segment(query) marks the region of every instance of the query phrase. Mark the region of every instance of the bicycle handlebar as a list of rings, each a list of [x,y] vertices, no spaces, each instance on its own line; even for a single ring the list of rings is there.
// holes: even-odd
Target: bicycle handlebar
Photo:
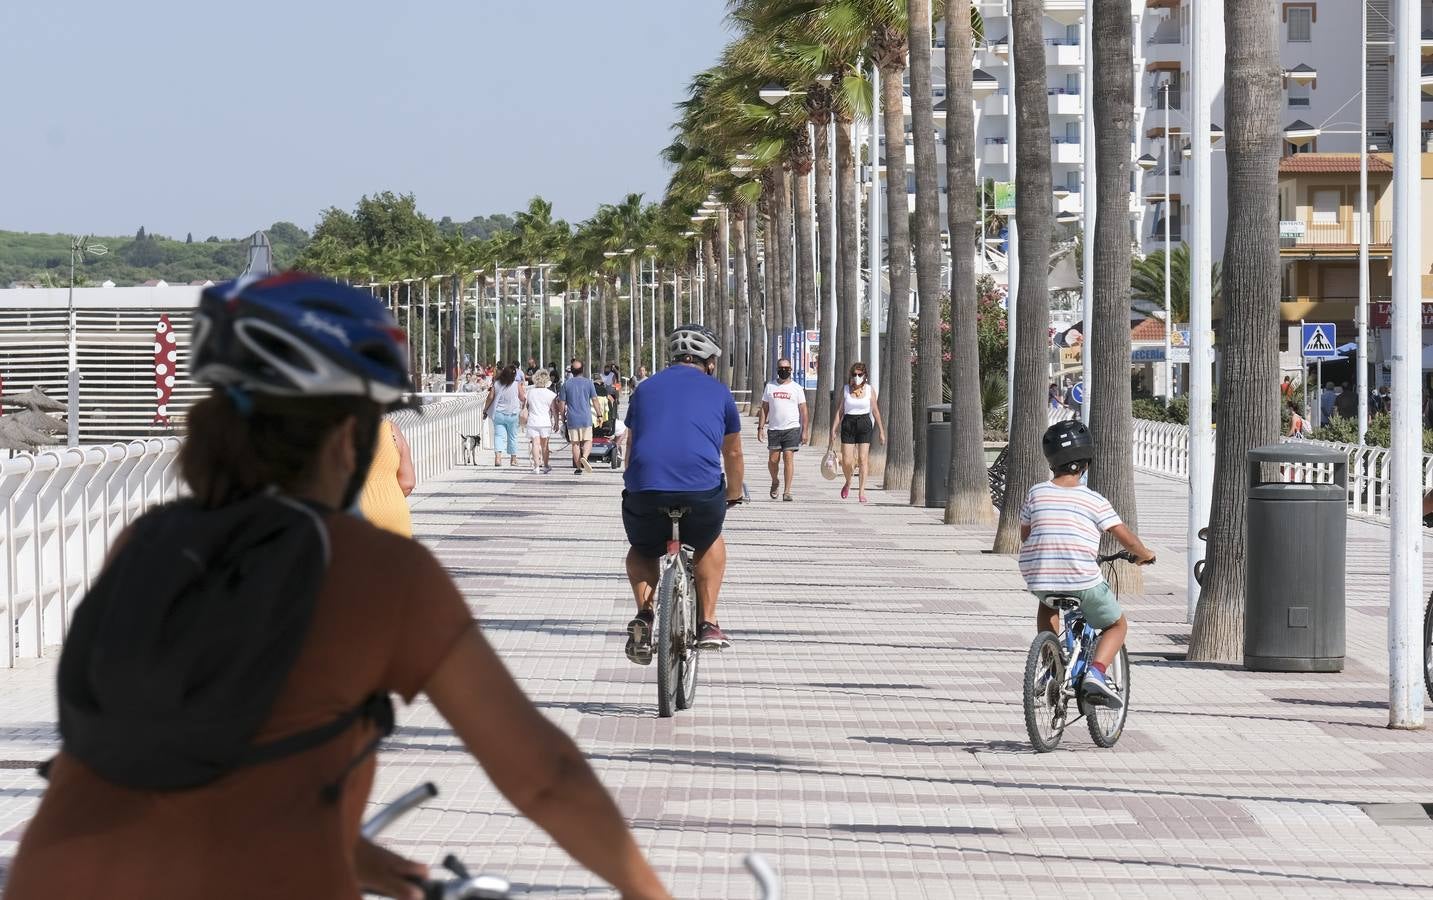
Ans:
[[[409,791],[382,809],[364,824],[361,829],[362,836],[371,841],[404,815],[438,795],[438,790],[432,782],[425,782]]]
[[[1149,565],[1154,563],[1156,559],[1152,558],[1143,564],[1139,562],[1132,552],[1125,549],[1113,554],[1099,556],[1097,560],[1099,564],[1104,564],[1113,562],[1122,561],[1140,565]]]

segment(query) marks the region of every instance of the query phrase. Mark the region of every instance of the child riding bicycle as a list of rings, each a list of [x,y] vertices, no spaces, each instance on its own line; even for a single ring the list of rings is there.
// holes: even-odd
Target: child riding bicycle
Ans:
[[[1116,689],[1108,683],[1104,674],[1123,646],[1128,628],[1117,598],[1105,580],[1098,564],[1100,537],[1108,531],[1143,565],[1154,562],[1155,556],[1123,522],[1105,497],[1080,483],[1093,457],[1093,440],[1083,421],[1068,420],[1051,425],[1042,438],[1042,449],[1052,471],[1052,479],[1033,485],[1020,512],[1022,547],[1018,561],[1028,589],[1041,600],[1036,619],[1038,630],[1059,634],[1058,612],[1044,601],[1053,594],[1078,598],[1085,622],[1101,632],[1090,671],[1083,680],[1082,691],[1087,702],[1116,708],[1123,704]]]

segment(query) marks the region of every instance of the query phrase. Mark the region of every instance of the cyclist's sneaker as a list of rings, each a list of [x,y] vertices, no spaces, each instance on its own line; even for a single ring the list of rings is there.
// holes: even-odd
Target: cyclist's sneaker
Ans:
[[[574,475],[582,475],[583,471],[580,466],[574,466]]]
[[[1104,674],[1091,667],[1084,676],[1082,687],[1082,693],[1087,702],[1114,709],[1120,708],[1123,704],[1118,692],[1107,680]]]
[[[731,646],[731,642],[724,634],[716,623],[710,622],[702,622],[699,628],[698,635],[698,646],[702,649],[724,650]]]
[[[649,665],[652,660],[652,643],[651,639],[654,616],[651,609],[643,609],[631,621],[627,627],[628,637],[625,649],[626,656],[631,662],[641,665]]]

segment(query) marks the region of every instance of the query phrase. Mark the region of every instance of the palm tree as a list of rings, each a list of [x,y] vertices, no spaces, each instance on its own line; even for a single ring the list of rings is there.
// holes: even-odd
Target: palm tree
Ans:
[[[1097,200],[1093,271],[1083,275],[1094,280],[1093,345],[1089,366],[1091,396],[1094,400],[1089,424],[1095,446],[1095,458],[1090,470],[1089,485],[1104,495],[1127,524],[1136,530],[1132,437],[1132,402],[1129,379],[1131,351],[1129,326],[1131,249],[1129,226],[1130,141],[1133,128],[1133,32],[1128,0],[1094,0],[1091,34],[1092,70],[1099,73],[1099,79],[1088,79],[1093,88],[1093,108],[1087,111],[1101,125],[1096,133]],[[1121,573],[1120,586],[1136,592],[1142,589],[1142,577],[1137,569]]]
[[[1160,304],[1164,302],[1164,284],[1165,254],[1163,249],[1159,249],[1134,262],[1131,275],[1130,290],[1133,298]],[[1188,322],[1190,295],[1190,255],[1188,244],[1181,244],[1169,254],[1171,322]],[[1221,265],[1217,261],[1212,264],[1211,277],[1213,300],[1217,303],[1221,295]]]
[[[860,202],[856,195],[857,164],[854,153],[852,131],[857,104],[851,101],[865,96],[866,83],[858,77],[843,74],[834,84],[838,101],[835,111],[835,172],[837,193],[836,216],[838,330],[834,374],[830,385],[831,396],[827,401],[834,415],[838,386],[852,362],[859,358],[861,281]]]
[[[1048,470],[1039,445],[1047,421],[1045,410],[1048,334],[1048,265],[1053,227],[1053,207],[1049,123],[1043,33],[1043,4],[1026,1],[1013,4],[1011,42],[1015,58],[1014,101],[1017,105],[1017,220],[1020,236],[1019,281],[1017,303],[1015,382],[1010,393],[1009,442],[1006,490],[994,545],[996,553],[1015,553],[1020,545],[1019,511],[1029,490]]]
[[[981,398],[975,253],[980,234],[976,173],[974,164],[975,140],[972,73],[974,41],[969,0],[946,5],[947,155],[948,221],[951,251],[951,303],[952,349],[949,374],[952,396],[952,440],[948,499],[943,520],[949,524],[988,523],[992,517],[983,451],[984,425]]]
[[[932,83],[932,17],[931,0],[908,0],[909,73],[916,187],[915,212],[913,223],[917,284],[920,301],[917,332],[917,366],[915,374],[915,409],[922,416],[922,423],[913,429],[913,473],[910,485],[910,503],[915,506],[925,506],[926,469],[928,465],[924,418],[927,407],[940,401],[942,389],[940,311],[940,276],[943,253],[940,242],[939,189]]]
[[[1219,420],[1206,568],[1187,657],[1195,661],[1238,661],[1243,657],[1245,583],[1247,574],[1246,509],[1247,454],[1253,448],[1278,441],[1280,428],[1277,394],[1280,278],[1278,238],[1281,72],[1278,32],[1279,4],[1272,0],[1226,0],[1225,90],[1228,226],[1222,271],[1228,286],[1218,339],[1223,358],[1217,405]]]

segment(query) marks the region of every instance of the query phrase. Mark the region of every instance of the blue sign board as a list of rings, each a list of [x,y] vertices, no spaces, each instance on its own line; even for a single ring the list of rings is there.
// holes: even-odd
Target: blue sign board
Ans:
[[[1165,359],[1165,351],[1163,347],[1159,346],[1152,347],[1133,348],[1131,358],[1132,362],[1163,362]]]
[[[1338,357],[1336,328],[1334,323],[1306,323],[1302,323],[1302,356],[1306,359],[1332,359]]]
[[[1073,403],[1079,405],[1083,405],[1085,398],[1085,389],[1082,380],[1073,385],[1070,391],[1070,398]]]

